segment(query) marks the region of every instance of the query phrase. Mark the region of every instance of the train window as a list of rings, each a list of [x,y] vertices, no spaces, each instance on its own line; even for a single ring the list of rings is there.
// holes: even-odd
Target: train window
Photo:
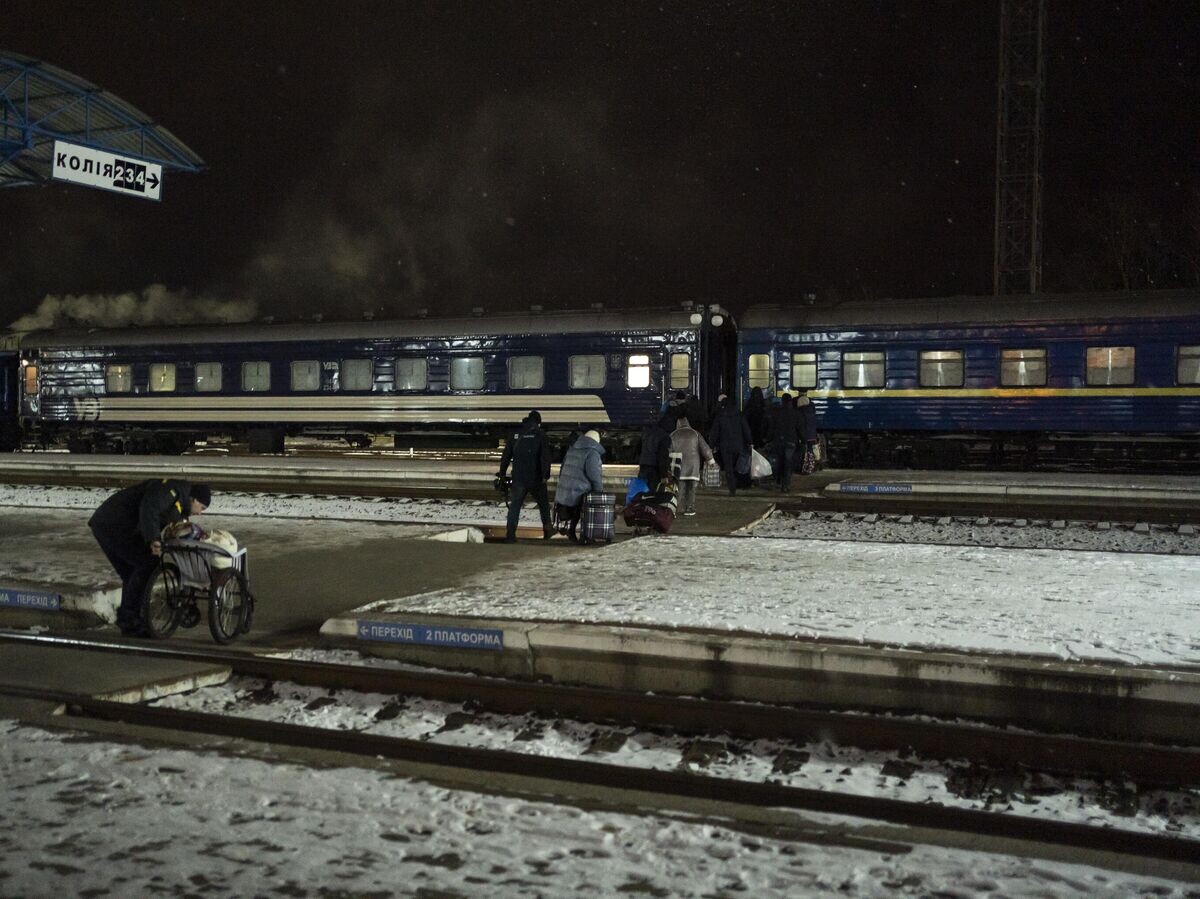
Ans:
[[[451,360],[450,371],[450,387],[454,390],[481,390],[485,385],[485,372],[484,359],[480,357],[460,357]]]
[[[592,389],[605,387],[606,382],[606,372],[605,357],[601,355],[578,355],[569,357],[569,386],[573,389]]]
[[[815,353],[791,353],[791,387],[797,389],[802,388],[806,389],[816,387],[817,383],[817,358]]]
[[[629,355],[627,366],[627,386],[631,388],[644,388],[650,386],[650,359],[648,355]]]
[[[339,373],[339,383],[340,389],[348,391],[371,391],[373,384],[373,363],[371,359],[345,359],[340,362]]]
[[[920,351],[919,366],[919,387],[962,387],[964,382],[964,359],[962,351],[950,350]]]
[[[1200,345],[1191,345],[1189,346],[1180,346],[1178,352],[1176,379],[1177,384],[1200,384]]]
[[[751,354],[748,359],[748,386],[752,389],[756,387],[765,389],[769,389],[771,385],[770,355],[766,354]]]
[[[222,368],[220,362],[206,362],[204,363],[196,363],[194,369],[194,387],[197,392],[219,392],[222,387]]]
[[[670,388],[674,390],[679,389],[688,389],[690,385],[690,370],[691,356],[687,353],[673,353],[670,359]]]
[[[427,360],[423,358],[398,357],[395,361],[395,389],[399,391],[410,391],[425,390],[427,386]]]
[[[173,392],[176,388],[176,366],[172,363],[152,363],[149,367],[149,387],[151,392]]]
[[[25,367],[24,374],[24,391],[25,395],[30,396],[36,395],[38,391],[37,384],[37,373],[38,369],[35,364],[29,364]]]
[[[1046,386],[1047,380],[1046,349],[1001,349],[1000,381],[1001,387],[1032,386]]]
[[[320,362],[316,360],[298,360],[292,362],[290,368],[290,390],[295,391],[319,391],[321,382],[320,373],[321,369]]]
[[[106,393],[117,393],[130,392],[132,388],[132,366],[128,364],[114,364],[105,366],[105,379]]]
[[[1087,386],[1132,385],[1135,379],[1135,347],[1119,346],[1117,347],[1088,347],[1086,355],[1086,382]]]
[[[242,362],[241,378],[242,390],[249,392],[269,391],[270,387],[270,363],[264,361]]]
[[[521,356],[509,358],[508,363],[508,383],[510,389],[541,389],[544,385],[544,361],[542,356]]]
[[[885,384],[885,357],[883,352],[848,352],[843,354],[842,364],[843,388],[882,388]]]

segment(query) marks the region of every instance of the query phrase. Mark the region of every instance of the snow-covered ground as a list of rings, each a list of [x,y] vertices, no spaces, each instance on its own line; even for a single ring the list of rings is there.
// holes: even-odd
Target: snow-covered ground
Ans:
[[[299,518],[303,519],[477,525],[503,524],[508,510],[497,494],[497,500],[480,500],[391,497],[324,496],[300,494],[275,494],[215,491],[210,511],[205,513],[204,521],[226,516],[246,517]],[[0,506],[93,510],[114,491],[98,488],[0,484]],[[528,502],[522,512],[522,524],[540,524],[536,506]]]
[[[1200,665],[1200,557],[779,539],[649,537],[499,568],[475,575],[457,587],[365,606],[371,613],[413,611],[435,614],[675,626],[878,642],[893,645],[1052,655],[1064,659],[1097,659],[1156,665]]]
[[[1190,525],[1174,526],[1132,522],[1091,522],[956,516],[923,516],[888,514],[855,514],[809,511],[801,513],[777,512],[743,530],[754,536],[996,547],[1188,554],[1200,554],[1200,529]]]
[[[724,778],[761,782],[985,810],[1005,810],[1033,817],[1157,833],[1172,832],[1200,840],[1200,791],[1141,790],[1129,783],[1080,781],[981,768],[962,762],[950,764],[821,743],[795,744],[772,740],[739,741],[718,734],[688,738],[566,720],[549,721],[536,715],[510,716],[474,712],[460,704],[309,687],[237,677],[221,685],[167,697],[153,703],[165,707],[440,743],[522,752],[532,755],[588,760],[660,770],[685,769]]]
[[[0,720],[0,770],[4,770],[5,802],[0,805],[0,894],[25,897],[186,895],[563,897],[581,895],[808,897],[959,896],[1194,897],[1194,885],[1044,860],[926,847],[851,848],[840,840],[805,842],[805,837],[840,822],[853,834],[856,822],[797,814],[798,832],[770,837],[680,815],[625,814],[435,787],[380,771],[352,768],[310,769],[209,752],[166,749],[68,736]]]

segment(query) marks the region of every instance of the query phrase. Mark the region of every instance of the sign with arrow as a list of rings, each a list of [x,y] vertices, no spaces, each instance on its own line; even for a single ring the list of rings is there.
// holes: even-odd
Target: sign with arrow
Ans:
[[[127,157],[63,141],[54,141],[52,178],[157,201],[161,199],[162,168],[160,164]]]

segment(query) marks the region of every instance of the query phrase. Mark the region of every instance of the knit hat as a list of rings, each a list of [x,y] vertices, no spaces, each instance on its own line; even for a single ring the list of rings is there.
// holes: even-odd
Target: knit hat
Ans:
[[[585,432],[583,436],[588,438],[598,443],[600,442],[600,435],[598,431],[594,429],[592,429]]]
[[[211,506],[211,490],[209,485],[205,484],[193,484],[191,490],[191,498],[198,501],[206,507]]]

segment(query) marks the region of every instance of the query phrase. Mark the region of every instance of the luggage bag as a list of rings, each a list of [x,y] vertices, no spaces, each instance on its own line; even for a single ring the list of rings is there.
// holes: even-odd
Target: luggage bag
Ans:
[[[675,515],[673,509],[666,505],[659,505],[640,500],[636,500],[625,507],[623,517],[626,525],[635,528],[648,528],[664,534],[668,533],[673,523]]]
[[[613,540],[615,520],[615,494],[592,492],[585,495],[580,518],[580,540],[584,543],[609,542]]]

